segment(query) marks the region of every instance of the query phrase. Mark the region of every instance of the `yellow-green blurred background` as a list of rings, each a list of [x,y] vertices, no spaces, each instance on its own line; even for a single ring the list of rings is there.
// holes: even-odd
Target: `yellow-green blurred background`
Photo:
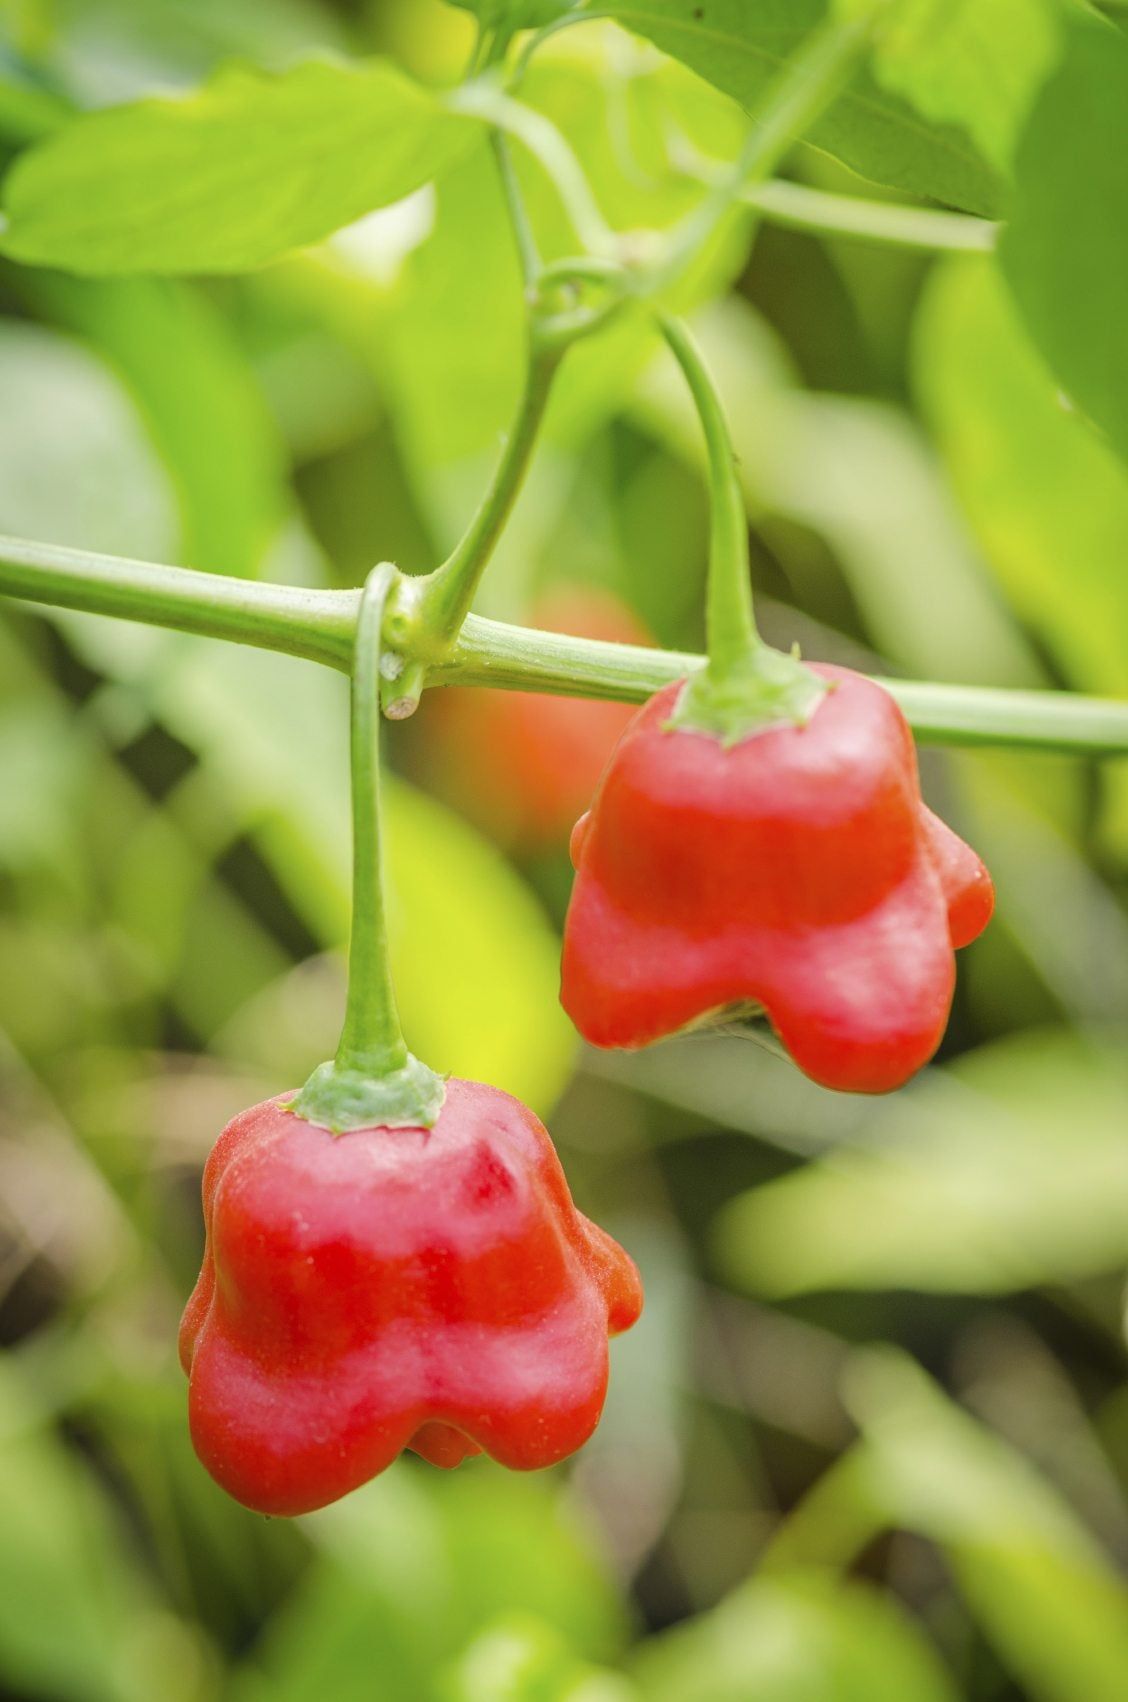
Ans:
[[[513,751],[489,735],[455,760],[439,704],[388,736],[395,964],[409,1044],[433,1064],[510,1088],[548,1118],[580,1205],[632,1250],[648,1286],[644,1321],[613,1350],[613,1390],[599,1434],[573,1465],[527,1480],[475,1462],[448,1477],[408,1459],[347,1502],[296,1523],[266,1522],[227,1501],[191,1455],[173,1337],[201,1253],[198,1172],[225,1119],[257,1098],[296,1085],[332,1047],[342,1005],[348,866],[344,680],[312,665],[187,637],[6,604],[0,635],[0,1695],[68,1702],[930,1702],[1123,1702],[1128,1695],[1128,1400],[1120,1310],[1128,1243],[1128,792],[1123,765],[1036,755],[922,753],[926,796],[988,860],[1000,892],[997,921],[962,958],[952,1027],[936,1065],[889,1102],[828,1095],[748,1035],[689,1038],[634,1057],[582,1053],[556,1002],[558,937],[569,881],[562,834],[534,845],[472,825],[475,771],[523,784]],[[0,272],[0,531],[294,584],[357,585],[377,558],[426,571],[450,548],[483,486],[517,395],[523,355],[519,273],[485,141],[439,185],[314,250],[240,281],[84,281],[6,264]],[[814,656],[910,677],[1118,694],[1128,687],[1128,476],[1058,392],[1025,339],[988,257],[941,259],[762,228],[737,215],[681,293],[728,401],[748,495],[757,589],[768,635]],[[477,607],[516,620],[560,586],[614,593],[664,645],[699,647],[707,535],[697,430],[672,369],[642,326],[628,320],[568,363],[531,479]],[[469,19],[428,0],[8,0],[0,43],[0,138],[7,156],[28,140],[37,93],[94,106],[191,84],[231,55],[282,64],[310,49],[390,53],[423,79],[455,78],[471,47]],[[731,158],[746,122],[724,98],[624,32],[593,26],[561,34],[533,67],[524,96],[565,128],[617,228],[671,224],[703,191],[670,157]],[[800,150],[791,169],[814,186],[875,194],[817,152]],[[546,247],[561,246],[558,203],[532,167],[521,176]]]

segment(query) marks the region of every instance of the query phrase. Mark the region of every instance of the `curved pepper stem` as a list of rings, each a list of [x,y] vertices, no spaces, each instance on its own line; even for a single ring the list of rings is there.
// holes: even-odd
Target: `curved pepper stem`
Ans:
[[[432,1127],[443,1104],[444,1081],[408,1052],[400,1024],[388,958],[382,875],[379,742],[382,633],[386,603],[397,576],[394,566],[383,562],[370,573],[363,591],[357,622],[351,685],[351,775],[353,827],[353,895],[348,990],[344,1026],[335,1059],[318,1067],[290,1108],[306,1120],[340,1133],[356,1128],[386,1126]]]
[[[796,657],[767,646],[756,626],[752,599],[747,517],[732,441],[720,399],[701,353],[683,322],[661,315],[658,324],[686,379],[703,427],[707,451],[710,493],[710,542],[707,603],[708,665],[691,678],[671,718],[670,726],[710,733],[730,745],[767,726],[788,722],[803,725],[811,718],[828,687]]]

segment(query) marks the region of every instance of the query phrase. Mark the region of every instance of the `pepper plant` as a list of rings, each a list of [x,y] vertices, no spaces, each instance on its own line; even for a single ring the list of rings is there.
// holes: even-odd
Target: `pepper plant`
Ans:
[[[629,1050],[684,1031],[762,1016],[800,1070],[829,1089],[882,1094],[903,1086],[940,1046],[956,984],[953,951],[977,939],[992,914],[993,884],[978,856],[922,802],[915,743],[1113,758],[1128,754],[1128,704],[1109,695],[869,676],[766,642],[753,601],[749,534],[758,470],[736,454],[730,376],[712,365],[691,322],[707,276],[767,225],[930,254],[996,255],[999,288],[1101,454],[1126,448],[1122,354],[1097,359],[1077,321],[1108,322],[1102,284],[1078,274],[1055,236],[1064,194],[1047,158],[1071,89],[1092,88],[1098,199],[1128,89],[1123,35],[1093,8],[1038,5],[989,115],[951,68],[993,45],[994,16],[912,0],[851,0],[786,7],[664,0],[594,6],[555,0],[480,0],[465,77],[436,90],[384,61],[313,57],[270,72],[232,66],[195,91],[78,113],[66,92],[29,76],[1,118],[11,148],[0,247],[21,287],[67,303],[68,273],[89,281],[259,274],[383,209],[420,207],[486,142],[522,279],[523,386],[493,472],[452,549],[430,573],[383,561],[351,591],[161,564],[25,539],[0,539],[0,590],[13,598],[271,650],[348,674],[351,683],[353,883],[348,993],[339,1050],[307,1080],[238,1115],[218,1139],[203,1181],[208,1247],[180,1334],[196,1448],[212,1475],[247,1507],[287,1515],[321,1507],[383,1471],[407,1446],[442,1467],[481,1451],[518,1470],[554,1464],[591,1436],[607,1390],[607,1338],[632,1326],[642,1305],[637,1272],[624,1250],[578,1212],[540,1120],[496,1087],[449,1077],[408,1051],[387,951],[378,751],[381,722],[411,721],[428,694],[459,686],[522,702],[531,693],[644,706],[624,731],[572,836],[576,881],[565,930],[562,1001],[580,1033],[597,1047]],[[704,655],[516,625],[478,613],[565,373],[609,347],[626,326],[685,388],[709,494]],[[685,210],[658,229],[615,222],[585,170],[579,139],[545,115],[527,89],[568,32],[616,21],[739,101],[745,136],[728,158],[711,158],[677,127],[663,140]],[[805,147],[831,155],[850,194],[810,187],[787,175]],[[838,1504],[858,1516],[857,1548],[879,1517],[846,1487]],[[887,198],[858,194],[848,171],[882,184]],[[893,1391],[905,1408],[928,1401],[904,1382]]]

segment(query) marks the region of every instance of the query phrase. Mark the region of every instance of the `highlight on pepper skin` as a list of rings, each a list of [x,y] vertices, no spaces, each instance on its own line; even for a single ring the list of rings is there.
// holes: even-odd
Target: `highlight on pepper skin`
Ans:
[[[552,1466],[584,1445],[599,1421],[608,1382],[608,1337],[631,1328],[643,1306],[639,1274],[625,1251],[577,1210],[549,1135],[535,1115],[507,1093],[453,1078],[434,1128],[372,1128],[335,1135],[286,1109],[287,1094],[241,1112],[222,1132],[208,1161],[202,1186],[207,1240],[200,1277],[182,1319],[179,1350],[189,1381],[192,1442],[208,1471],[237,1501],[266,1514],[295,1515],[326,1505],[384,1470],[407,1447],[446,1469],[481,1451],[516,1471]]]
[[[815,667],[833,685],[806,726],[770,726],[726,748],[716,737],[667,726],[682,685],[671,685],[642,707],[613,754],[589,813],[576,827],[571,846],[577,875],[565,928],[561,1000],[583,1037],[599,1047],[639,1047],[678,1032],[714,1012],[745,1001],[761,1005],[798,1068],[826,1088],[880,1094],[900,1087],[933,1056],[945,1032],[955,983],[954,951],[982,933],[993,911],[993,886],[980,858],[922,803],[913,736],[890,694],[850,669]]]

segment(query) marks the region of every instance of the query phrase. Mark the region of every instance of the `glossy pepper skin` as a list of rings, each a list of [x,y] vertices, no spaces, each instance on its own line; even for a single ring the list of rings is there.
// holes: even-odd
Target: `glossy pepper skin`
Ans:
[[[764,728],[727,747],[710,735],[666,727],[682,687],[668,687],[645,704],[616,748],[588,815],[576,825],[572,847],[577,874],[565,931],[561,1000],[584,1037],[601,1047],[640,1047],[736,1004],[761,1006],[798,1067],[826,1087],[873,1094],[897,1089],[934,1054],[946,1026],[954,985],[954,949],[970,942],[986,927],[993,907],[993,885],[977,855],[923,805],[911,732],[892,696],[851,670],[819,665],[813,670],[832,684],[807,725]]]
[[[181,1323],[180,1356],[190,1379],[189,1420],[196,1451],[211,1475],[242,1504],[266,1514],[295,1515],[328,1504],[386,1468],[406,1446],[444,1468],[482,1450],[515,1470],[549,1466],[583,1445],[599,1420],[608,1378],[608,1336],[631,1327],[642,1308],[638,1272],[621,1247],[577,1211],[548,1134],[533,1113],[500,1090],[452,1078],[434,1128],[372,1128],[335,1135],[287,1110],[288,1094],[241,1112],[223,1131],[208,1160],[202,1183],[207,1240],[201,1273]]]

